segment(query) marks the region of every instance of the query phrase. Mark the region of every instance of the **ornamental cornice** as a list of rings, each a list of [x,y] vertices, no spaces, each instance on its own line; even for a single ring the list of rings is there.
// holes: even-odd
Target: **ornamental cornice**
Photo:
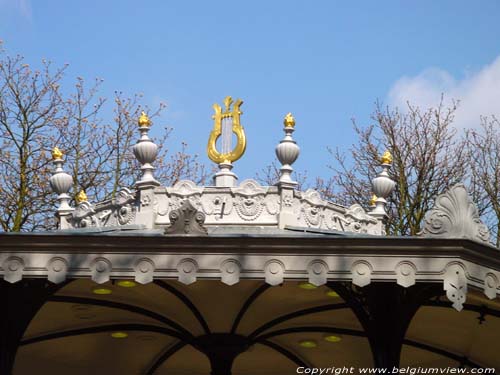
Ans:
[[[75,236],[66,236],[57,244],[58,236],[45,236],[43,242],[30,246],[25,243],[21,251],[4,243],[0,247],[0,275],[7,281],[13,283],[25,278],[45,278],[57,284],[68,278],[89,278],[99,284],[112,279],[133,279],[144,284],[151,282],[155,279],[176,279],[189,285],[200,279],[218,280],[229,285],[237,284],[240,279],[261,279],[272,285],[278,285],[287,280],[307,280],[315,285],[322,285],[329,281],[350,281],[361,288],[375,281],[394,282],[406,288],[418,282],[442,283],[447,296],[457,310],[461,309],[466,300],[468,288],[481,289],[489,299],[497,297],[500,292],[500,259],[493,249],[467,241],[450,240],[446,241],[419,239],[413,241],[393,239],[400,246],[381,246],[385,242],[389,245],[391,241],[379,241],[378,248],[362,246],[363,238],[329,239],[330,245],[337,245],[337,249],[325,247],[325,241],[304,238],[290,239],[258,238],[269,243],[267,251],[263,251],[264,242],[255,246],[256,238],[250,240],[206,237],[202,239],[209,246],[211,241],[215,241],[207,252],[199,243],[200,238],[183,238],[183,242],[192,242],[189,250],[178,246],[178,241],[172,241],[170,249],[160,245],[167,239],[163,237],[142,237],[143,248],[135,248],[137,237],[108,237],[86,236],[87,241],[75,241]],[[302,248],[301,252],[291,251],[292,243]],[[2,236],[4,240],[14,237],[22,241],[22,236]],[[357,249],[347,245],[350,243],[359,245]],[[409,246],[405,249],[401,244],[405,242]],[[69,238],[73,239],[72,243],[67,242]]]

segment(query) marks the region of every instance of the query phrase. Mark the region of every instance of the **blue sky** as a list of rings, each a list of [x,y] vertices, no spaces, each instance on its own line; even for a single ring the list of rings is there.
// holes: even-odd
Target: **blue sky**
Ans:
[[[46,58],[58,65],[69,63],[68,77],[103,78],[102,95],[111,97],[115,89],[128,93],[142,92],[146,104],[167,103],[167,110],[155,126],[168,125],[174,128],[170,148],[176,148],[182,140],[188,142],[190,152],[199,153],[208,164],[205,154],[206,142],[212,126],[212,105],[228,95],[244,99],[242,122],[248,137],[247,153],[234,167],[240,179],[253,177],[257,171],[274,160],[274,147],[283,136],[281,119],[289,110],[295,115],[297,123],[294,136],[302,151],[295,167],[308,170],[310,176],[328,176],[327,164],[331,162],[326,146],[347,148],[355,141],[351,123],[353,116],[360,124],[369,124],[376,99],[390,105],[401,105],[410,100],[424,106],[432,105],[442,92],[463,102],[463,110],[457,114],[457,127],[476,126],[480,114],[500,114],[500,21],[500,1],[335,1],[331,0],[219,1],[126,1],[0,0],[0,36],[8,53],[21,53],[31,64]]]

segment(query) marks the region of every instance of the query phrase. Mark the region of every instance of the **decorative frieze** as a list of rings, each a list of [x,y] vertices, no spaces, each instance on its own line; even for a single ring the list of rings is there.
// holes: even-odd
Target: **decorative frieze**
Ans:
[[[278,285],[289,280],[307,280],[314,285],[322,285],[329,281],[350,281],[359,287],[363,287],[375,281],[394,282],[406,288],[419,281],[442,283],[447,296],[457,310],[461,309],[466,300],[468,288],[472,287],[482,290],[489,299],[496,298],[500,292],[500,271],[464,259],[435,256],[422,257],[386,255],[343,255],[325,254],[320,256],[308,255],[280,254],[279,256],[268,254],[247,254],[242,258],[239,253],[216,254],[189,253],[109,254],[100,251],[93,253],[59,253],[55,254],[31,252],[15,254],[0,253],[0,275],[8,282],[15,283],[23,278],[44,277],[54,283],[60,283],[69,278],[89,278],[98,283],[103,283],[113,279],[133,279],[142,284],[150,283],[155,279],[176,279],[185,284],[195,283],[198,278],[219,280],[228,285],[234,285],[242,279],[261,279],[271,285]]]

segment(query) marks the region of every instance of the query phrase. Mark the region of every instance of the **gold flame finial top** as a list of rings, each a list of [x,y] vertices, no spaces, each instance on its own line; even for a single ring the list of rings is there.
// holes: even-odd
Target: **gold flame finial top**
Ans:
[[[63,153],[58,147],[54,147],[52,151],[52,156],[53,160],[58,160],[62,159]]]
[[[392,164],[393,158],[391,154],[387,149],[382,156],[380,160],[382,164]]]
[[[87,202],[88,200],[88,198],[84,190],[82,190],[76,195],[75,200],[77,204],[79,204],[83,202]]]
[[[376,205],[376,201],[378,197],[374,194],[373,194],[369,202],[370,207],[371,206],[375,206]]]
[[[151,121],[147,115],[143,110],[138,120],[138,125],[141,127],[150,127],[151,125]]]
[[[295,120],[292,114],[290,113],[289,113],[285,116],[284,121],[285,128],[286,127],[294,127],[295,125]]]

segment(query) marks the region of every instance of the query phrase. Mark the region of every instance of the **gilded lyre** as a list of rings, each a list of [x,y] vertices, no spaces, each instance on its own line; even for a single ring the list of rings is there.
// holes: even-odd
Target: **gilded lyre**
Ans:
[[[234,100],[229,96],[224,99],[225,109],[223,113],[221,106],[217,104],[212,105],[215,113],[212,117],[214,120],[214,127],[210,134],[208,142],[207,151],[209,158],[216,163],[221,164],[230,164],[240,158],[246,150],[246,138],[243,127],[240,122],[240,116],[242,113],[239,108],[244,102],[238,98],[231,109]],[[216,147],[216,142],[222,134],[222,150],[220,153]],[[232,133],[236,134],[236,144],[235,148],[231,150]]]

